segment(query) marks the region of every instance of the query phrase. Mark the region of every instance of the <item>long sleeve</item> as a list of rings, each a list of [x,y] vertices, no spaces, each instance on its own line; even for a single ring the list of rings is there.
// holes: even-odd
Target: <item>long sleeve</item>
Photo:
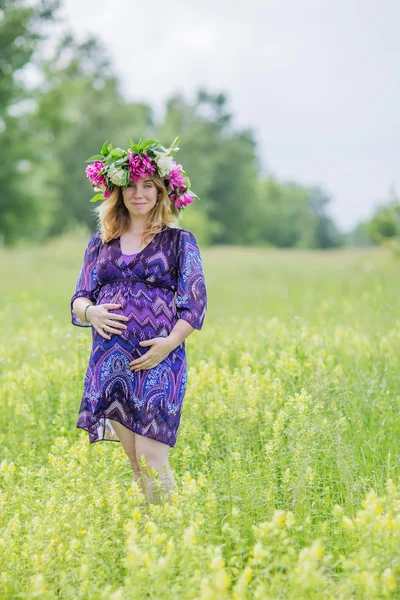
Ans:
[[[73,311],[72,306],[75,299],[79,297],[83,297],[87,298],[96,304],[99,292],[96,269],[97,265],[97,259],[101,243],[100,232],[95,232],[90,238],[84,254],[83,263],[80,270],[75,291],[71,299],[70,303],[71,321],[73,325],[84,327],[89,327],[92,325],[88,322],[82,321]]]
[[[187,230],[181,230],[180,235],[177,260],[178,262],[178,272],[177,293],[175,299],[175,303],[178,317],[185,320],[197,330],[201,330],[204,321],[207,308],[207,296],[205,279],[201,257],[197,242],[193,234]]]

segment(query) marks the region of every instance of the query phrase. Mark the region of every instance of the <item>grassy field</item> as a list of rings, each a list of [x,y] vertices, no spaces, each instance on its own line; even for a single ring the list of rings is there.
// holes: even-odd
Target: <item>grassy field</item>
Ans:
[[[399,478],[400,372],[399,263],[383,249],[318,252],[219,247],[202,251],[210,306],[202,332],[195,331],[187,340],[189,378],[177,444],[169,453],[179,490],[172,504],[143,509],[139,489],[131,483],[131,468],[120,443],[100,442],[89,446],[88,433],[75,428],[91,341],[90,332],[70,325],[69,307],[87,239],[71,235],[40,248],[0,251],[3,298],[0,314],[1,333],[0,598],[91,599],[101,600],[182,599],[218,600],[355,598],[376,599],[400,597],[400,482]]]

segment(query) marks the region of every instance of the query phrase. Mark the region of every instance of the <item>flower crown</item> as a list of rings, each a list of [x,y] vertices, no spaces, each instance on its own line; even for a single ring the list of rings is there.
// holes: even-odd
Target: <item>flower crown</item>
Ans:
[[[94,202],[108,198],[115,186],[127,187],[131,181],[137,182],[140,178],[149,177],[157,174],[164,181],[171,203],[171,209],[174,214],[178,214],[198,196],[190,190],[190,180],[180,164],[176,163],[173,157],[178,150],[179,135],[169,148],[165,148],[155,139],[146,139],[142,136],[137,144],[129,137],[130,145],[128,149],[114,148],[107,140],[103,145],[100,154],[91,157],[85,161],[93,163],[86,168],[86,174],[94,190],[103,192],[95,195],[90,201]]]

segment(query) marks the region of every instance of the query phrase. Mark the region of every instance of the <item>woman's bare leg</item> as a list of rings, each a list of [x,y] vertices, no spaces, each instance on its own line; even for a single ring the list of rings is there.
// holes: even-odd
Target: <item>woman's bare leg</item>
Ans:
[[[117,421],[109,419],[114,429],[117,434],[130,461],[133,471],[133,480],[139,482],[141,474],[139,466],[137,462],[136,455],[135,442],[136,434]]]
[[[176,487],[176,483],[171,469],[168,462],[168,457],[170,446],[166,444],[141,435],[136,435],[135,444],[136,458],[142,473],[146,496],[149,502],[160,501],[166,493],[169,503],[172,500],[171,493]],[[150,474],[153,467],[157,473]],[[157,478],[159,481],[158,486],[156,482]],[[161,490],[157,489],[161,486]]]

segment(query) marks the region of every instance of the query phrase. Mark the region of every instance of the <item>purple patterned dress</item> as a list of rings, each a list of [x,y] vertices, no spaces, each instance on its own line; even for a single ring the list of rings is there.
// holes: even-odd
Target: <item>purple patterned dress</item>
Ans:
[[[194,235],[188,230],[165,226],[143,250],[131,256],[121,254],[120,237],[103,244],[99,232],[93,234],[88,243],[74,293],[70,303],[72,325],[92,328],[92,348],[84,381],[84,390],[76,427],[88,431],[90,444],[101,440],[120,441],[109,419],[116,420],[135,433],[160,441],[173,447],[176,441],[182,406],[187,384],[187,366],[185,340],[154,368],[135,372],[130,370],[128,363],[146,353],[152,347],[138,346],[139,342],[157,337],[167,337],[180,317],[198,330],[202,328],[207,307],[206,285],[200,252]],[[127,328],[120,334],[111,334],[111,340],[104,339],[89,323],[80,320],[71,308],[76,297],[86,297],[95,304],[112,303],[121,304],[121,308],[108,310],[128,317]]]

